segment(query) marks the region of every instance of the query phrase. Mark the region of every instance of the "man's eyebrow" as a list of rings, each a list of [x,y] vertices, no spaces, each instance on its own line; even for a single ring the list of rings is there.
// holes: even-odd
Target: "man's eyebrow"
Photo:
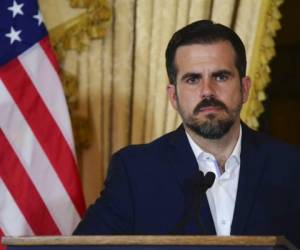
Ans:
[[[223,75],[227,75],[232,76],[233,74],[234,73],[229,70],[223,69],[215,71],[212,73],[212,75],[213,77]]]
[[[185,74],[181,77],[181,79],[182,81],[187,79],[190,78],[201,78],[202,75],[199,73],[189,72]]]

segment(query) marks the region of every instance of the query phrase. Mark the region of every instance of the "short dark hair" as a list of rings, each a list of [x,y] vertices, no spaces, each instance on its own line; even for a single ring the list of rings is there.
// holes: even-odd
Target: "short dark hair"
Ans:
[[[175,56],[177,48],[181,46],[195,44],[210,44],[221,41],[229,41],[234,49],[236,56],[235,60],[235,64],[241,78],[246,75],[246,53],[244,45],[239,36],[231,29],[223,25],[218,23],[214,23],[210,20],[201,20],[192,23],[175,32],[168,44],[165,55],[166,57],[166,65],[168,77],[171,84],[176,84],[176,79],[177,71],[175,63]]]

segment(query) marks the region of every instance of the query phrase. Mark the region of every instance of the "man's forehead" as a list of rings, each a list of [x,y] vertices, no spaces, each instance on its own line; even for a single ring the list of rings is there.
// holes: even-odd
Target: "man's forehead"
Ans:
[[[228,51],[233,52],[235,55],[235,51],[232,45],[229,41],[225,40],[219,40],[221,41],[217,41],[209,43],[197,43],[185,44],[180,46],[176,49],[175,56],[175,58],[179,51],[185,51],[192,50],[196,51],[201,49],[204,50],[208,48],[221,48]]]
[[[220,43],[206,44],[194,44],[186,45],[178,47],[178,48],[175,55],[175,62],[178,63],[180,59],[181,60],[197,61],[198,60],[211,60],[215,59],[220,60],[231,60],[235,61],[236,55],[235,57],[235,52],[233,48],[229,42],[218,42]]]
[[[177,70],[183,66],[186,67],[195,67],[203,65],[208,66],[209,64],[214,65],[216,69],[223,68],[228,68],[229,64],[236,68],[236,55],[234,50],[230,42],[226,41],[219,41],[212,43],[206,44],[198,43],[185,45],[178,47],[177,51],[176,51],[174,63]]]

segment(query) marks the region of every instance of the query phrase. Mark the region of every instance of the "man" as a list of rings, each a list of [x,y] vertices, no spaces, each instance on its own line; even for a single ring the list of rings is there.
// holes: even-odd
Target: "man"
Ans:
[[[129,146],[113,155],[104,189],[99,199],[88,210],[85,217],[76,230],[74,234],[206,234],[229,235],[284,235],[295,244],[300,247],[300,199],[296,192],[300,190],[300,150],[284,144],[253,131],[240,121],[240,112],[243,103],[247,100],[251,83],[250,78],[246,76],[246,58],[244,46],[237,34],[225,26],[206,20],[202,20],[188,25],[175,33],[169,43],[166,52],[166,64],[170,83],[166,88],[171,103],[181,116],[183,124],[176,130],[148,144]],[[195,187],[202,188],[205,179],[200,173],[206,174],[213,171],[216,178],[211,188],[206,193],[195,192]],[[202,183],[195,184],[195,176],[199,176]],[[195,203],[200,206],[194,211]]]

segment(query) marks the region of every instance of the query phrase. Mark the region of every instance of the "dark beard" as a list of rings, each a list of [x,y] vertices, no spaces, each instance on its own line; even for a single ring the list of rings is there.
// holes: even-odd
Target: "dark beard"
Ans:
[[[202,137],[208,139],[219,139],[223,137],[230,129],[234,123],[236,117],[239,113],[241,109],[242,103],[238,106],[236,110],[230,111],[224,103],[218,100],[213,97],[206,98],[195,107],[193,114],[196,115],[200,112],[202,108],[209,107],[217,107],[223,110],[228,114],[228,117],[223,119],[217,119],[214,114],[207,114],[207,120],[200,124],[196,120],[192,119],[187,121],[185,121],[185,125],[197,134]]]
[[[223,137],[230,129],[234,123],[234,119],[217,120],[213,117],[209,117],[215,115],[209,115],[208,118],[209,120],[206,121],[201,124],[200,125],[193,122],[189,122],[185,124],[185,125],[197,134],[202,137],[208,139],[219,139]]]

